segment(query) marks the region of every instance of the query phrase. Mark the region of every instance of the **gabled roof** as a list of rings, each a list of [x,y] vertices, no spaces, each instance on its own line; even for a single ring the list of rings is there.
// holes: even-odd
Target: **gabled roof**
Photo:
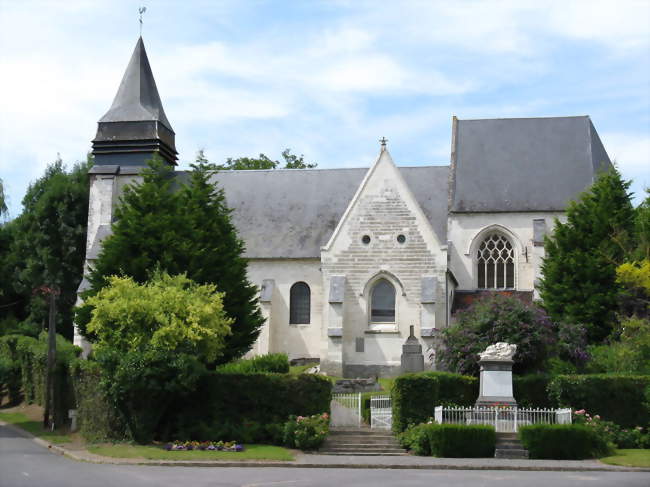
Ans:
[[[246,256],[250,258],[320,258],[322,246],[326,244],[367,172],[367,168],[348,169],[297,169],[257,171],[222,171],[214,174],[213,179],[224,190],[228,206],[233,209],[232,220],[246,245]],[[440,242],[446,242],[448,166],[426,166],[422,167],[404,167],[399,169],[432,226]]]
[[[108,112],[99,120],[102,122],[159,121],[172,131],[172,127],[165,114],[141,36],[138,40],[112,105]]]
[[[611,167],[611,162],[588,116],[571,117],[467,120],[455,120],[450,185],[450,203],[449,208],[451,212],[492,212],[563,211],[568,202],[593,183],[599,171]]]

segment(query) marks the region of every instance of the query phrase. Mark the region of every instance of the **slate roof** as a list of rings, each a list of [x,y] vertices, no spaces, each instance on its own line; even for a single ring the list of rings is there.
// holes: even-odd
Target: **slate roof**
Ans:
[[[452,157],[452,169],[450,193],[450,212],[490,212],[563,211],[568,201],[574,198],[592,184],[600,170],[611,167],[611,162],[589,117],[568,117],[468,120],[457,120],[455,139],[455,162]]]
[[[213,179],[225,192],[227,203],[233,210],[232,219],[246,245],[246,256],[250,258],[320,258],[320,248],[326,244],[368,170],[364,168],[345,169],[334,169],[225,171],[214,174]],[[398,168],[432,225],[441,244],[446,243],[448,166],[399,167]],[[186,176],[177,173],[182,180]]]
[[[100,120],[100,122],[158,121],[164,124],[168,129],[173,130],[165,114],[148,59],[142,38],[139,37],[131,58],[121,82],[119,89],[109,110]]]

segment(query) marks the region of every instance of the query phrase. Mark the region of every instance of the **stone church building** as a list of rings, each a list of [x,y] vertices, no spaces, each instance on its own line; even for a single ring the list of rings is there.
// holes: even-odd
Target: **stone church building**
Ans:
[[[245,243],[250,281],[259,287],[259,301],[266,323],[251,353],[285,352],[292,358],[318,358],[325,373],[350,377],[398,374],[401,350],[411,325],[425,349],[431,347],[439,330],[449,325],[456,311],[484,292],[506,292],[534,300],[544,251],[544,235],[552,229],[555,217],[562,220],[567,203],[592,184],[598,172],[612,165],[589,116],[569,117],[465,120],[452,117],[450,164],[407,167],[395,163],[383,141],[376,161],[359,161],[359,168],[243,171],[223,171],[214,174],[214,182],[224,189],[235,226]],[[177,159],[173,129],[165,114],[143,44],[139,39],[111,108],[99,121],[93,148],[96,163],[91,170],[86,263],[91,267],[104,239],[110,234],[114,208],[125,185],[137,179],[139,171],[156,152],[173,166]],[[74,342],[81,345],[85,340],[77,334]],[[84,279],[80,292],[88,285]]]

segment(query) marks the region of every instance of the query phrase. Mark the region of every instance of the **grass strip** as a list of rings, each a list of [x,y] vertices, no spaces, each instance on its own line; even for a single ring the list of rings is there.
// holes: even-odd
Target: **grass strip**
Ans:
[[[244,452],[203,451],[199,450],[185,451],[167,451],[159,446],[123,444],[104,444],[88,446],[88,451],[95,454],[115,458],[141,458],[155,460],[227,460],[231,461],[248,460],[261,460],[294,461],[294,456],[290,451],[282,447],[267,445],[245,445]]]
[[[43,429],[42,422],[30,420],[27,416],[22,413],[14,412],[7,412],[5,413],[0,413],[0,420],[7,422],[51,443],[55,444],[62,443],[67,443],[71,441],[71,437],[68,435]]]
[[[650,467],[650,449],[617,449],[615,455],[598,459],[602,462],[611,465],[615,465],[631,467]]]

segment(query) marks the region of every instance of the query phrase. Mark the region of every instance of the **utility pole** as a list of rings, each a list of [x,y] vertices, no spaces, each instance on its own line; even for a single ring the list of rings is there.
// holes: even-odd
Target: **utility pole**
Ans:
[[[49,298],[49,313],[48,336],[48,346],[47,363],[46,382],[45,399],[43,425],[44,429],[54,429],[54,417],[55,383],[56,349],[56,296],[59,292],[56,288],[52,287],[43,286],[37,290]]]

